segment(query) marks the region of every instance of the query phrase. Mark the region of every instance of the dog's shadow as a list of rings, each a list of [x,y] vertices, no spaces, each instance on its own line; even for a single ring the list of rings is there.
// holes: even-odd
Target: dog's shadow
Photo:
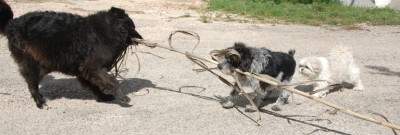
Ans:
[[[311,123],[314,121],[324,121],[330,123],[332,123],[333,122],[328,119],[324,119],[316,117],[318,116],[300,115],[283,115],[276,112],[263,109],[260,109],[260,112],[267,114],[287,120],[287,122],[291,124],[293,122],[301,123],[302,124],[311,126],[316,128],[315,130],[309,133],[306,134],[308,135],[312,134],[331,133],[345,135],[351,135],[349,134],[338,130],[332,129],[328,127],[321,126],[317,124]],[[310,118],[307,120],[300,120],[296,118]]]
[[[72,99],[89,100],[95,100],[95,98],[90,91],[84,90],[81,88],[80,84],[76,78],[56,79],[50,75],[46,75],[43,79],[40,84],[40,91],[43,96],[50,100],[54,100],[62,98]],[[205,88],[196,86],[183,86],[176,90],[156,86],[155,84],[148,80],[137,78],[130,78],[120,82],[121,89],[126,95],[132,93],[133,93],[146,88],[150,88],[160,90],[172,92],[182,94],[193,96],[202,99],[216,102],[220,101],[216,98],[210,97],[195,94],[189,90],[194,90],[198,92],[205,90]],[[123,107],[131,107],[128,104],[120,103],[117,101],[106,102],[106,103],[117,104]]]
[[[234,102],[235,106],[241,108],[246,108],[246,106],[250,106],[251,104],[248,98],[243,94],[240,94],[236,96],[232,102]],[[275,102],[278,98],[277,94],[273,93],[271,94],[273,95],[266,97],[268,98],[264,99],[260,105],[262,107],[264,107],[270,104],[275,103]],[[221,104],[225,103],[228,99],[228,97],[216,96],[219,100],[220,105]],[[246,93],[249,97],[251,101],[252,99],[253,101],[255,92],[248,92],[250,93]]]
[[[87,100],[94,100],[94,98],[89,91],[83,90],[80,85],[76,78],[56,79],[50,75],[46,75],[42,81],[40,90],[43,96],[44,96],[50,100],[54,100],[62,98],[74,99]],[[125,94],[133,93],[146,88],[151,88],[159,90],[172,92],[186,95],[196,97],[200,99],[215,102],[222,102],[222,99],[200,95],[194,93],[199,93],[206,88],[195,86],[183,86],[176,90],[156,86],[155,84],[148,80],[137,78],[130,78],[120,83],[121,88]],[[269,111],[261,108],[261,112],[285,119],[289,121],[295,121],[303,124],[312,126],[324,131],[328,132],[332,132],[342,134],[347,134],[342,132],[334,130],[304,121],[295,119],[296,116],[285,116],[281,115],[277,112]],[[234,101],[237,107],[244,107],[250,103],[244,95],[240,94]],[[272,96],[266,99],[261,106],[265,106],[275,102],[277,98],[276,93],[272,93]],[[253,96],[254,93],[249,93],[248,92],[249,96]],[[114,104],[118,104],[120,103],[110,102]],[[124,107],[121,103],[120,105]]]
[[[378,74],[388,76],[393,76],[400,77],[400,72],[394,71],[393,71],[390,69],[386,67],[381,66],[367,65],[368,66],[364,66],[370,69],[372,69],[376,71],[374,72],[370,71],[369,73],[374,74]]]
[[[328,94],[336,92],[341,91],[344,89],[353,89],[355,86],[353,84],[346,82],[342,82],[344,83],[332,85],[330,89],[329,88],[329,92]],[[315,93],[318,91],[314,91],[314,87],[315,88],[312,84],[308,85],[299,85],[295,87],[294,88],[303,92],[311,94]]]
[[[317,124],[314,124],[313,121],[325,121],[329,123],[331,123],[332,122],[328,119],[324,119],[316,117],[318,116],[298,115],[282,115],[277,111],[269,111],[272,109],[264,108],[269,104],[273,104],[277,100],[279,93],[279,92],[274,91],[271,96],[269,96],[265,101],[264,99],[261,105],[260,112],[266,114],[276,117],[277,117],[288,120],[286,121],[291,124],[292,121],[317,128],[317,129],[307,134],[313,134],[319,132],[331,133],[347,135],[349,134],[338,130],[336,130],[332,129],[328,127],[321,126]],[[234,108],[246,117],[255,122],[258,124],[257,121],[250,116],[249,116],[238,108],[244,108],[248,105],[250,105],[250,103],[246,97],[242,94],[240,94],[232,101],[236,104]],[[221,102],[221,103],[225,101],[226,101],[225,97],[218,97]],[[249,92],[251,93],[247,93],[250,97],[254,96],[254,92]],[[305,118],[310,118],[307,120],[300,120]],[[306,86],[303,88],[308,88],[311,86]],[[302,90],[306,90],[308,89],[304,89]],[[302,118],[300,119],[296,119],[298,118]]]
[[[55,79],[54,77],[50,75],[46,75],[42,80],[40,84],[40,93],[45,97],[50,100],[54,100],[62,98],[72,99],[89,100],[95,100],[94,94],[93,96],[90,91],[89,91],[82,89],[80,84],[76,78],[69,78]],[[132,93],[136,92],[144,88],[151,87],[155,87],[155,86],[151,81],[143,79],[135,78],[130,78],[120,82],[120,87],[121,89],[126,95]],[[124,104],[117,101],[106,102],[108,103],[113,103],[118,104],[124,107],[128,107],[131,105]]]

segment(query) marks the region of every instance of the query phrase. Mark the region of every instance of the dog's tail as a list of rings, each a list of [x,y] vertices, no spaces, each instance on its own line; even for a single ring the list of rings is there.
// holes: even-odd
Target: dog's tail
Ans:
[[[295,49],[290,49],[288,52],[289,55],[293,57],[294,57],[294,55],[296,51]]]
[[[10,7],[4,0],[0,0],[0,34],[4,34],[5,33],[5,29],[7,24],[13,17],[13,12]]]
[[[351,49],[352,51],[351,47],[345,46],[340,45],[340,46],[333,47],[330,51],[329,53],[329,57],[331,58],[335,58],[335,59],[339,58],[339,57],[343,59],[347,59],[348,61],[352,61],[353,57],[352,53]]]
[[[339,57],[349,57],[349,54],[352,58],[352,54],[351,47],[345,46],[340,45],[342,46],[337,46],[332,48],[330,51],[330,56]]]

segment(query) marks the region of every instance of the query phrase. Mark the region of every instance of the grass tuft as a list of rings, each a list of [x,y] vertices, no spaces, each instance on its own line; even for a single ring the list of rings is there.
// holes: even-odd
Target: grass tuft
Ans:
[[[208,10],[220,10],[236,14],[248,16],[256,19],[277,22],[283,22],[281,21],[292,23],[312,25],[321,25],[325,24],[334,25],[351,25],[363,23],[371,25],[400,25],[400,13],[394,9],[384,8],[371,8],[353,7],[345,6],[333,0],[262,0],[210,0]]]

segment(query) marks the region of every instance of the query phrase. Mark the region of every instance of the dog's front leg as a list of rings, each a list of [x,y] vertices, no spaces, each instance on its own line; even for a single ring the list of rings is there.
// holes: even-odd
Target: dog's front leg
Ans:
[[[362,84],[361,80],[356,80],[358,81],[354,81],[353,85],[354,85],[353,89],[358,91],[362,91],[364,88],[363,84]]]
[[[233,101],[239,93],[239,91],[234,88],[233,89],[230,93],[230,95],[227,100],[228,101],[223,102],[222,105],[223,108],[231,108],[235,106],[234,102]],[[235,83],[235,86],[237,86],[237,83]]]
[[[106,69],[102,69],[92,72],[90,72],[92,78],[88,80],[95,85],[101,88],[105,88],[107,90],[112,91],[107,93],[112,93],[117,99],[123,103],[128,103],[130,102],[130,98],[124,95],[121,90],[119,86],[119,84],[115,77],[112,76],[108,74]]]
[[[323,90],[324,89],[329,85],[328,82],[318,82],[320,83],[316,83],[312,86],[314,86],[313,94],[312,95],[319,98],[326,97],[329,92],[329,89]]]
[[[256,94],[253,100],[256,106],[248,105],[246,106],[245,111],[248,112],[253,112],[257,111],[257,108],[261,108],[260,107],[263,101],[264,96],[260,95],[261,94]]]
[[[257,106],[248,105],[246,106],[245,111],[248,112],[253,112],[257,111],[257,108],[260,108],[263,101],[263,98],[264,100],[266,96],[265,94],[266,92],[262,89],[256,85],[257,86],[252,88],[256,90],[254,93],[255,94],[254,96],[254,100],[253,98],[254,104]]]

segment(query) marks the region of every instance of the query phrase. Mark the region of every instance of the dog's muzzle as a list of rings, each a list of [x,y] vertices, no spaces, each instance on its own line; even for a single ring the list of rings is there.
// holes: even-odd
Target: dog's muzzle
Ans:
[[[220,71],[221,70],[224,68],[219,64],[218,63],[217,67]]]
[[[133,28],[130,34],[130,37],[133,39],[135,38],[139,39],[143,39],[143,37],[134,29]],[[137,45],[139,43],[133,40],[134,43]]]

